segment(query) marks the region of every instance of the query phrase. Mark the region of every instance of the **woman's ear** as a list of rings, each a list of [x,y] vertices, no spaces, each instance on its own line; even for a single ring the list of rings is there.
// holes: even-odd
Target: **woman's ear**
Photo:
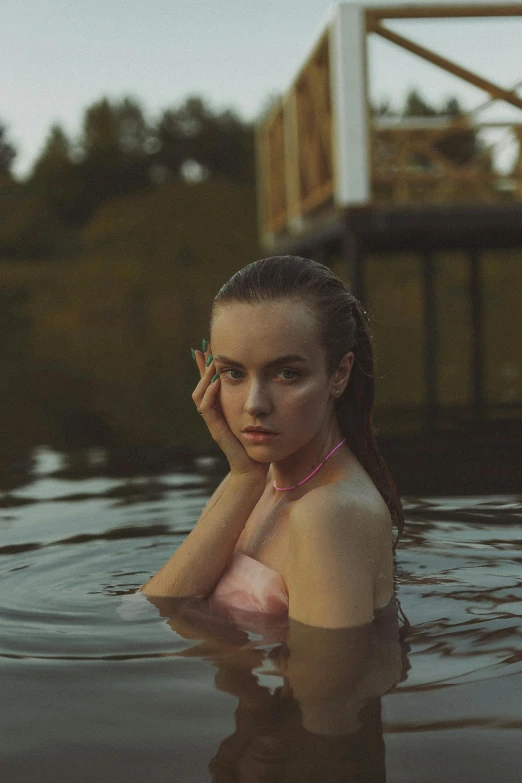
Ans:
[[[344,391],[348,384],[354,361],[354,352],[350,351],[343,356],[339,364],[337,369],[332,376],[331,381],[331,393],[334,398],[339,398]]]

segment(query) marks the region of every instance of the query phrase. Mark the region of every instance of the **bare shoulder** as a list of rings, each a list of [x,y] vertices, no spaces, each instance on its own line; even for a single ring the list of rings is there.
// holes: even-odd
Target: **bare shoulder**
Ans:
[[[391,560],[391,520],[384,501],[378,502],[372,493],[353,491],[341,485],[329,485],[311,491],[294,504],[290,512],[289,527],[289,545],[285,573],[289,596],[289,615],[306,624],[327,627],[338,627],[364,624],[372,620],[376,598],[376,578],[384,563]]]
[[[342,485],[327,485],[313,490],[294,503],[290,513],[290,534],[294,537],[325,540],[333,539],[338,544],[348,537],[353,543],[355,537],[374,545],[376,540],[392,530],[389,510],[377,490],[368,493],[359,489],[355,490]]]

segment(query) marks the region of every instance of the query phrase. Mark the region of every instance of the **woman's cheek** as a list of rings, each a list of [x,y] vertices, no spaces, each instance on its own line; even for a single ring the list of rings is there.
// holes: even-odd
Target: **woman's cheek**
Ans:
[[[297,410],[309,413],[311,411],[318,411],[321,409],[323,402],[323,396],[322,389],[315,384],[311,383],[296,390],[293,401],[293,407]]]
[[[241,411],[241,402],[239,394],[229,387],[222,383],[220,393],[220,400],[221,408],[229,426],[233,426]]]
[[[309,395],[299,391],[290,395],[286,394],[278,406],[278,418],[287,424],[300,430],[305,426],[305,431],[316,413],[317,403],[311,400]]]

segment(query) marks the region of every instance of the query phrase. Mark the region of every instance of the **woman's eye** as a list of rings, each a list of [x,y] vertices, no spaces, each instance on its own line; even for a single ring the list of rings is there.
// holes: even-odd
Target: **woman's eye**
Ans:
[[[235,381],[241,379],[243,374],[241,370],[234,368],[224,368],[220,371],[220,375],[225,377],[229,380]],[[293,380],[300,376],[298,372],[290,368],[286,368],[278,371],[277,375],[282,376],[284,380]]]
[[[287,368],[289,369],[285,369],[281,370],[281,374],[285,373],[285,380],[292,380],[298,377],[299,373],[297,371]]]
[[[237,380],[240,378],[237,376],[231,376],[230,373],[239,373],[239,377],[241,375],[241,371],[237,369],[231,368],[224,368],[220,371],[220,375],[228,377],[231,380]]]

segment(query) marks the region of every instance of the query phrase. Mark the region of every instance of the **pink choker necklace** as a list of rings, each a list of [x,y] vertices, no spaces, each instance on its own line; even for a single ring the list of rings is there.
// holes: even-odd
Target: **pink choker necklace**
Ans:
[[[304,479],[294,486],[285,488],[276,486],[275,480],[273,483],[274,488],[279,491],[287,491],[292,490],[300,486],[310,479],[324,464],[333,454],[337,449],[345,443],[346,439],[345,437],[340,443],[338,443],[319,465]]]

